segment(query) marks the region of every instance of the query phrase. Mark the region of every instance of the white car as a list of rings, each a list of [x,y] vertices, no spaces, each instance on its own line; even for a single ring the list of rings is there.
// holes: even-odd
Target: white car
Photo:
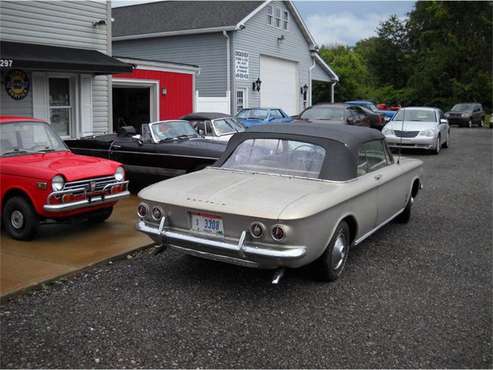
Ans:
[[[429,150],[436,154],[439,153],[442,147],[447,148],[449,144],[450,130],[449,124],[442,111],[438,108],[418,107],[401,108],[391,121],[385,125],[382,131],[389,146],[393,148],[405,148],[424,149]]]
[[[180,118],[189,122],[197,132],[200,135],[207,139],[227,143],[234,133],[242,132],[246,129],[242,124],[238,122],[236,118],[224,113],[212,112],[194,112]]]

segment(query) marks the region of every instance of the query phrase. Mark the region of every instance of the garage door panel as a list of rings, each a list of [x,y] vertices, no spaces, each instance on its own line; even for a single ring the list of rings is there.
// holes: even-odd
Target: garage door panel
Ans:
[[[298,93],[299,93],[298,80],[298,63],[261,55],[260,60],[260,78],[262,82],[260,93],[261,106],[266,107],[279,107],[291,115],[298,114],[299,110]]]

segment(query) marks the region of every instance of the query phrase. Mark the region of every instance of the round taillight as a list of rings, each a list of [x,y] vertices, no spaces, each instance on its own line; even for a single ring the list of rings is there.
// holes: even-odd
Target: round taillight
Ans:
[[[137,208],[137,212],[138,216],[144,218],[148,213],[149,208],[146,203],[141,203]]]
[[[162,209],[159,207],[153,207],[152,212],[152,218],[157,221],[160,221],[162,217],[163,213]]]
[[[262,237],[264,233],[265,228],[262,224],[258,222],[255,222],[250,225],[250,233],[252,237],[257,239]]]
[[[279,241],[285,238],[285,232],[281,226],[277,225],[272,228],[272,238],[275,240]]]

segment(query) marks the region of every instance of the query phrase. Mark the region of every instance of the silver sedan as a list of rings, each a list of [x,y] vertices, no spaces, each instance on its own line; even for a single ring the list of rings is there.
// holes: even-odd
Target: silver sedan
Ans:
[[[424,149],[429,150],[436,154],[439,153],[442,147],[447,148],[449,145],[450,127],[441,110],[437,108],[417,107],[402,108],[391,121],[385,125],[382,131],[389,146],[393,148],[403,148]]]

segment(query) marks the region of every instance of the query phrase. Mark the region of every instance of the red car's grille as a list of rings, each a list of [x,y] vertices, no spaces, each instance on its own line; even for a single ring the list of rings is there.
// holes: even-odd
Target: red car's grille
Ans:
[[[113,176],[107,176],[109,177],[104,177],[88,179],[70,182],[65,183],[63,190],[85,190],[88,192],[93,192],[102,191],[106,185],[117,182]]]

